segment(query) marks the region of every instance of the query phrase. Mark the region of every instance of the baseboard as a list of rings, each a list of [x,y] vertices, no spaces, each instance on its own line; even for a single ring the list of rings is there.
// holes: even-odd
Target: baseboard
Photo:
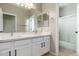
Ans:
[[[75,50],[75,45],[67,42],[61,41],[60,42],[60,47],[62,47],[73,50],[74,52]]]

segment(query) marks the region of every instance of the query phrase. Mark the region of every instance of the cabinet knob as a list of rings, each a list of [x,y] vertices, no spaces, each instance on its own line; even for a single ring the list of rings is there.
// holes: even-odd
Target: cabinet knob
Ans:
[[[44,48],[45,46],[45,41],[44,43]]]
[[[41,43],[41,48],[43,48],[43,43]]]

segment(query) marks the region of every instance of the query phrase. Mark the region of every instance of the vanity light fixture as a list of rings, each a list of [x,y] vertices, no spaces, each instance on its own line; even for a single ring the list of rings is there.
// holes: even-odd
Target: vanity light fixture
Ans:
[[[17,3],[16,2],[17,6],[23,7],[29,9],[35,9],[35,8],[33,3]]]

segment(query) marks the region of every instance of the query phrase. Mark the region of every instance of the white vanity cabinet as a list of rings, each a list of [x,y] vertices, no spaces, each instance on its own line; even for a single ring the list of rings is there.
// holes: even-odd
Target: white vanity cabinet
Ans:
[[[43,46],[42,53],[45,54],[45,53],[50,51],[50,37],[48,36],[46,37],[44,37],[43,40]]]
[[[43,44],[43,38],[42,37],[40,38],[34,38],[32,41],[32,56],[38,56],[42,55],[42,50],[43,46],[42,42]]]
[[[26,39],[26,40],[15,41],[15,49],[14,47],[15,52],[15,56],[31,56],[31,40],[30,39]]]
[[[9,42],[0,43],[0,56],[39,56],[43,55],[48,52],[50,51],[50,37],[48,36],[41,36],[37,37],[30,38],[18,39],[15,40],[15,38],[13,41]]]
[[[24,47],[20,47],[16,49],[15,50],[15,56],[31,56],[31,47],[27,46],[22,46]]]
[[[32,56],[40,56],[42,54],[41,51],[41,42],[37,43],[36,43],[32,45]]]
[[[3,42],[5,43],[0,43],[0,56],[11,56],[12,55],[11,52],[11,42],[5,42],[7,43]]]
[[[32,46],[33,44],[32,49],[32,56],[39,56],[44,54],[50,51],[50,37],[48,36],[44,36],[46,37],[36,38],[33,40],[31,41],[33,41]]]

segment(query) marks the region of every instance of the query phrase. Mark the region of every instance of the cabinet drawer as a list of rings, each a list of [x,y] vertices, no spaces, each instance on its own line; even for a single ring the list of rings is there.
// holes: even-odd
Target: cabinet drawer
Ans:
[[[29,39],[25,40],[23,40],[15,41],[15,46],[21,45],[30,44],[31,42],[31,40]]]
[[[11,42],[8,42],[4,43],[0,43],[0,50],[7,49],[11,47]]]
[[[43,41],[43,37],[40,37],[32,39],[32,42],[38,42]]]

